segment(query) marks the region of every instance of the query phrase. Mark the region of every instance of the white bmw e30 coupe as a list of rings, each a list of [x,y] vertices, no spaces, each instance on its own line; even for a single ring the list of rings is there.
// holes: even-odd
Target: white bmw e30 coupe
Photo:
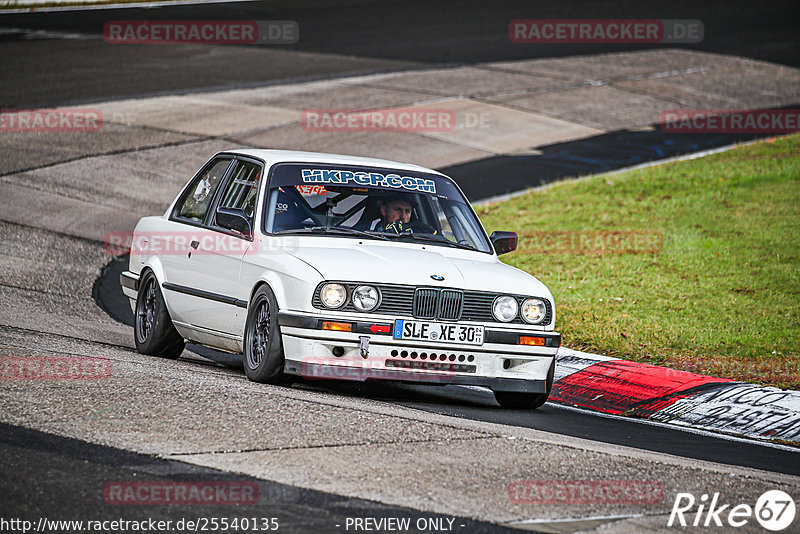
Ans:
[[[192,178],[163,215],[141,218],[134,231],[129,270],[120,275],[123,291],[130,298],[135,317],[134,336],[139,353],[177,359],[187,341],[242,355],[247,378],[278,385],[296,377],[349,380],[387,380],[416,383],[474,385],[490,388],[501,407],[537,408],[545,402],[551,389],[560,334],[554,332],[555,312],[552,295],[537,278],[501,262],[497,256],[516,249],[517,234],[499,231],[488,236],[463,193],[451,178],[426,168],[384,160],[317,153],[254,149],[218,152]]]

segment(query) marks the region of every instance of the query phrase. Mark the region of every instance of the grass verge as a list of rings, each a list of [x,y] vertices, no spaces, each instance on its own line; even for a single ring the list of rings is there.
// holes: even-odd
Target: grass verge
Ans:
[[[800,389],[800,135],[792,135],[688,161],[668,163],[634,171],[564,182],[504,202],[476,208],[487,230],[516,230],[520,235],[520,249],[501,259],[536,276],[551,289],[557,305],[557,327],[568,347],[720,377]]]

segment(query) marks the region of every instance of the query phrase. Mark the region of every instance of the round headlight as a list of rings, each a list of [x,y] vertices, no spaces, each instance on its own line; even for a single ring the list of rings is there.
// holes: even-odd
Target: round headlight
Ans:
[[[499,321],[506,322],[510,322],[517,316],[518,306],[516,299],[510,296],[501,296],[496,298],[493,304],[492,311],[495,318]]]
[[[347,296],[346,288],[342,284],[334,283],[327,283],[321,289],[321,295],[320,295],[323,305],[330,308],[339,308],[345,303]]]
[[[546,304],[543,300],[536,298],[531,298],[526,300],[522,303],[521,312],[522,317],[527,323],[536,324],[541,322],[545,319],[547,312]]]
[[[353,292],[352,297],[352,301],[355,308],[360,311],[369,311],[377,307],[379,300],[379,292],[375,287],[363,285],[357,287]]]

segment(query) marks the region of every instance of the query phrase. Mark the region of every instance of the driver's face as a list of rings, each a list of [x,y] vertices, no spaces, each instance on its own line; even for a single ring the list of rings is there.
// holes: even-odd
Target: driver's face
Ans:
[[[412,211],[412,207],[410,203],[403,201],[399,201],[395,200],[381,206],[380,209],[382,215],[386,223],[392,223],[398,220],[404,223],[408,223],[410,220]]]

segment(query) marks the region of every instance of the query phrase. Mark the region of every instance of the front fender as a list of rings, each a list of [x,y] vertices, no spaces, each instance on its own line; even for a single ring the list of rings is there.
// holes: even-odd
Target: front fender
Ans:
[[[258,286],[263,283],[267,283],[275,295],[280,311],[312,311],[311,301],[314,288],[324,279],[318,270],[289,254],[273,251],[256,254],[250,261],[246,259],[242,267],[242,279],[252,281],[247,288],[249,293],[239,298],[247,298],[249,303]]]

